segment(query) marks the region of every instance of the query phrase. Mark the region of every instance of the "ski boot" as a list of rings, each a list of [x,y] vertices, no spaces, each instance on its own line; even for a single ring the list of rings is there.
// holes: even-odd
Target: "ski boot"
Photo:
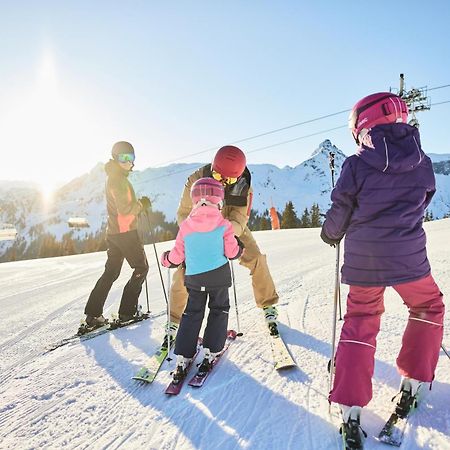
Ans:
[[[119,315],[118,322],[122,324],[128,322],[137,322],[147,317],[148,316],[147,314],[142,312],[142,305],[138,305],[138,306],[135,313],[133,314],[123,314],[119,313]]]
[[[176,336],[178,330],[179,324],[175,322],[170,321],[166,323],[165,328],[166,332],[162,346],[163,347],[167,348],[170,344],[171,348],[173,346],[175,342]]]
[[[177,355],[176,362],[176,368],[172,375],[173,377],[172,381],[175,385],[180,383],[181,382],[186,378],[187,374],[187,370],[186,368],[188,364],[189,360],[189,359],[184,357],[181,355]]]
[[[211,353],[210,349],[206,348],[204,348],[204,358],[202,362],[198,367],[197,376],[202,377],[203,377],[211,370],[213,363],[214,360],[216,356],[216,353]]]
[[[273,336],[277,336],[279,335],[277,319],[278,315],[278,312],[275,305],[271,305],[263,308],[264,316],[269,329],[270,335]]]
[[[396,397],[400,397],[396,405],[395,412],[399,418],[406,418],[412,409],[415,409],[417,406],[417,396],[420,389],[423,383],[417,380],[410,378],[403,378],[400,387],[400,391],[397,395],[393,397],[392,401],[394,401]]]
[[[343,421],[340,430],[343,440],[345,450],[359,450],[363,449],[364,440],[367,436],[366,432],[361,428],[360,423],[361,406],[354,406],[340,405],[342,413]]]
[[[101,327],[108,324],[108,319],[104,318],[104,316],[102,315],[96,317],[91,315],[86,315],[84,322],[82,322],[78,330],[77,334],[81,336],[82,335]]]

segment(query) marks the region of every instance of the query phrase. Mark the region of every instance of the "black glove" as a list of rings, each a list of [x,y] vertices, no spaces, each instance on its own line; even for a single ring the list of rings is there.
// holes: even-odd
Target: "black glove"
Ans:
[[[342,238],[336,239],[332,239],[328,237],[325,233],[323,228],[322,227],[320,236],[323,241],[333,247],[334,247],[338,244],[339,244]]]
[[[143,208],[143,210],[147,210],[151,208],[151,203],[150,199],[146,196],[144,196],[140,198],[139,201],[141,204]]]
[[[234,236],[241,250],[243,250],[245,247],[243,243],[239,238],[238,236]]]

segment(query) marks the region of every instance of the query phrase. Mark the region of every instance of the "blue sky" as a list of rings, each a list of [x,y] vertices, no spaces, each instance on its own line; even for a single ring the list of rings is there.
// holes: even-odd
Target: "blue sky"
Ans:
[[[186,155],[217,147],[250,136],[347,109],[363,96],[398,86],[399,73],[406,73],[406,87],[434,87],[450,84],[450,6],[447,1],[421,2],[371,2],[370,7],[359,1],[279,1],[166,1],[0,1],[0,133],[4,147],[14,159],[0,165],[0,179],[23,179],[39,181],[46,189],[88,171],[98,162],[107,160],[111,146],[117,140],[129,140],[135,147],[137,155],[136,170],[172,161],[189,162],[210,160],[214,151],[182,159]],[[295,165],[307,158],[323,139],[328,138],[349,155],[355,150],[349,131],[344,128],[266,150],[248,153],[249,162]],[[419,115],[424,151],[450,154],[450,139],[446,131],[450,108],[449,102]],[[347,124],[347,113],[243,143],[242,149],[247,151]],[[429,92],[432,103],[450,100],[450,87]]]

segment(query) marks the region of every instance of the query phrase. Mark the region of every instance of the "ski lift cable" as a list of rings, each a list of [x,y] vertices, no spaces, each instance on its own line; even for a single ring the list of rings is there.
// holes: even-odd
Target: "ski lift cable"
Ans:
[[[286,141],[282,141],[277,143],[247,151],[246,150],[246,154],[264,150],[265,149],[271,148],[282,145],[292,142],[304,139],[321,134],[333,131],[344,128],[347,128],[348,125],[340,125],[340,126],[319,131],[311,134],[305,135],[292,139]],[[155,177],[148,180],[150,182],[159,179],[164,178],[181,173],[187,172],[192,170],[192,166],[188,168],[186,168]],[[204,164],[202,163],[198,166],[200,167]]]
[[[299,126],[304,125],[328,118],[345,113],[350,112],[350,109],[344,110],[329,114],[318,117],[276,129],[254,135],[252,136],[229,142],[229,145],[232,145],[244,142],[272,134]],[[220,146],[215,146],[195,153],[187,154],[171,160],[165,161],[156,165],[155,167],[162,166],[170,163],[179,161],[179,160],[217,150]]]
[[[340,111],[328,114],[304,121],[296,123],[283,127],[268,131],[230,142],[228,143],[231,145],[237,144],[279,132],[325,119],[349,112],[352,110],[350,109],[346,109]],[[180,160],[210,152],[216,150],[220,146],[214,146],[200,151],[188,154],[169,160],[162,162],[153,167],[160,167],[171,163],[180,161]],[[429,91],[450,87],[450,83],[446,85],[438,86],[426,89]]]
[[[450,100],[446,100],[448,101],[444,101],[430,104],[430,106],[435,106],[443,104],[450,103]]]
[[[427,91],[429,91],[445,88],[450,87],[450,84],[446,84],[448,85],[444,85],[431,88],[427,88]]]
[[[247,151],[246,152],[247,154],[271,148],[307,138],[347,127],[349,125],[342,125],[340,126],[323,130],[313,133],[288,140],[279,142],[277,143],[262,147]],[[182,169],[177,171],[171,172],[167,174],[152,178],[148,181],[152,181],[185,172],[192,170],[192,166],[188,168]],[[434,103],[429,106],[435,106],[447,103],[450,103],[450,100]]]
[[[328,129],[302,136],[288,140],[287,140],[266,146],[251,150],[250,150],[245,153],[252,153],[263,150],[293,142],[304,139],[324,133],[333,131],[344,128],[348,128],[348,125],[342,125],[340,126]]]

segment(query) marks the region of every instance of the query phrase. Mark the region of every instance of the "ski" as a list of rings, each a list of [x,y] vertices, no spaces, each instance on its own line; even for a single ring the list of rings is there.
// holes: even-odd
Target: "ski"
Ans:
[[[407,405],[407,409],[401,409],[405,406],[403,402],[402,404],[403,396],[397,404],[395,412],[393,412],[383,427],[378,436],[379,441],[392,446],[400,447],[402,443],[403,438],[410,416],[414,412],[418,405],[418,396],[420,388],[415,395],[409,397],[409,402]]]
[[[191,379],[188,384],[193,387],[197,387],[198,388],[202,386],[214,368],[220,360],[223,355],[227,350],[231,344],[236,338],[237,334],[235,330],[228,330],[227,334],[227,338],[223,349],[215,358],[212,362],[209,371],[202,375],[197,372]]]
[[[111,331],[128,326],[132,324],[138,323],[151,317],[149,313],[145,313],[137,317],[136,317],[129,321],[121,322],[117,319],[115,319],[108,323],[99,327],[90,329],[86,324],[81,324],[79,330],[73,335],[67,338],[65,338],[57,342],[50,346],[45,350],[44,354],[55,350],[63,346],[73,343],[86,341]]]
[[[276,323],[273,322],[269,324],[270,337],[270,341],[274,364],[276,370],[280,370],[297,366],[291,355],[279,331]]]
[[[173,396],[173,395],[177,395],[180,393],[184,383],[187,377],[187,375],[194,362],[200,351],[202,346],[202,338],[199,337],[198,340],[196,352],[195,354],[186,367],[186,377],[185,377],[180,381],[178,383],[170,382],[165,391],[165,394]]]
[[[153,382],[157,375],[162,365],[167,358],[169,354],[168,340],[168,336],[166,335],[162,344],[150,358],[147,364],[140,369],[132,379],[144,382],[149,384]],[[171,346],[173,346],[173,341]]]
[[[390,417],[382,429],[378,436],[379,441],[392,446],[400,447],[406,428],[408,421],[409,415],[404,418],[400,418],[396,413],[392,413]]]

